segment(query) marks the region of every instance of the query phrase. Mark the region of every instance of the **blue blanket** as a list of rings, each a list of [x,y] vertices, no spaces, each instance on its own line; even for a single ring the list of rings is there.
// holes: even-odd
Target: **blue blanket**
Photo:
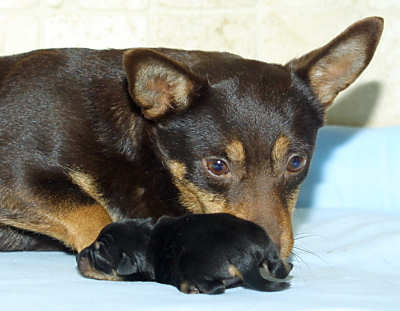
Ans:
[[[80,276],[76,268],[75,258],[71,255],[54,252],[38,252],[0,253],[0,310],[97,310],[115,311],[120,310],[219,310],[277,310],[281,311],[342,310],[400,310],[400,195],[398,179],[400,175],[400,127],[377,129],[357,129],[338,127],[327,127],[320,131],[317,149],[309,176],[303,186],[294,221],[296,237],[292,286],[288,290],[272,293],[264,293],[238,288],[229,290],[223,295],[216,296],[180,294],[174,287],[152,283],[130,283],[89,280]]]

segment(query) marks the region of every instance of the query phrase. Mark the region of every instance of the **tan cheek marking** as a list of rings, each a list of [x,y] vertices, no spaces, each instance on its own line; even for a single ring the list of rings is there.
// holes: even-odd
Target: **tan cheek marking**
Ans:
[[[291,219],[291,215],[286,211],[282,210],[280,219],[279,224],[282,233],[280,237],[280,243],[281,247],[280,252],[280,256],[282,259],[286,259],[290,254],[293,247],[293,235]]]
[[[268,233],[275,245],[279,245],[280,249],[280,257],[283,259],[287,258],[290,254],[293,246],[293,238],[291,216],[290,211],[283,205],[276,192],[271,192],[269,196],[271,205],[267,209],[263,209],[263,214],[262,216],[266,221],[263,225],[264,228]],[[259,214],[258,217],[261,217]],[[254,221],[257,223],[257,220]]]
[[[292,226],[291,219],[293,215],[297,201],[300,189],[298,187],[293,193],[287,202],[287,208],[290,215],[283,215],[282,220],[281,226],[283,234],[280,236],[281,247],[282,245],[280,254],[281,258],[286,259],[290,254],[294,244]]]
[[[180,192],[180,200],[181,204],[187,208],[190,212],[195,213],[220,213],[225,212],[226,208],[226,202],[221,196],[204,191],[200,189],[196,186],[186,180],[175,180],[174,182]]]
[[[184,164],[177,161],[169,161],[168,164],[169,169],[175,180],[176,179],[180,180],[184,179],[185,173],[186,175],[186,168]]]
[[[189,211],[193,213],[216,213],[225,212],[227,204],[224,198],[216,194],[210,193],[201,189],[195,185],[184,178],[186,171],[186,167],[182,163],[175,161],[169,161],[168,166],[173,177],[173,181],[179,191],[179,199],[181,204]]]
[[[230,160],[240,162],[244,162],[245,160],[245,151],[243,145],[240,141],[236,140],[233,140],[228,146],[227,144],[226,151],[227,155]]]

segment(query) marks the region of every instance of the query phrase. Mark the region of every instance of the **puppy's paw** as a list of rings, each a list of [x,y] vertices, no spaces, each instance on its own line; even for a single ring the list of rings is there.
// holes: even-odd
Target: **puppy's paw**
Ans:
[[[290,286],[289,280],[292,279],[288,275],[292,267],[292,264],[287,264],[279,259],[277,260],[269,258],[265,260],[259,265],[254,264],[246,268],[243,272],[243,276],[244,286],[250,288],[255,289],[261,291],[278,291],[286,289]]]
[[[149,242],[153,224],[152,218],[146,219],[133,219],[112,223],[103,228],[96,241],[91,245],[80,252],[77,257],[78,268],[82,275],[91,278],[106,280],[144,281],[153,279],[153,271],[151,263],[147,261],[146,254],[146,250]]]
[[[95,279],[104,280],[109,280],[118,281],[123,279],[117,274],[116,267],[116,258],[113,258],[112,252],[110,252],[102,241],[95,241],[93,244],[83,250],[78,254],[77,259],[78,268],[81,274],[86,277]]]
[[[219,294],[224,293],[225,289],[226,289],[224,284],[222,281],[216,280],[210,281],[206,280],[202,279],[204,280],[192,281],[184,281],[180,284],[178,289],[182,292],[188,294],[197,294],[201,293],[206,294]]]
[[[77,257],[78,268],[81,274],[89,278],[105,280],[125,280],[125,276],[133,274],[137,272],[137,268],[135,262],[123,250],[112,234],[108,233],[102,233],[94,243],[80,252]]]

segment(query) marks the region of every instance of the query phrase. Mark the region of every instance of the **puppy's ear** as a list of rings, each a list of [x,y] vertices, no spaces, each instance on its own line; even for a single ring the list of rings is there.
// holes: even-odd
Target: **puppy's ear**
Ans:
[[[322,105],[324,109],[328,108],[332,103],[338,93],[348,87],[361,73],[366,68],[373,56],[383,30],[383,19],[378,17],[368,17],[352,25],[328,44],[301,57],[293,60],[286,65],[294,72],[307,83],[309,84]]]
[[[173,111],[180,111],[184,110],[190,105],[193,98],[199,91],[204,84],[202,80],[194,74],[183,64],[177,62],[165,55],[151,49],[132,49],[124,53],[123,59],[123,63],[127,76],[129,91],[132,98],[140,107],[144,116],[148,119],[154,120],[160,118]]]

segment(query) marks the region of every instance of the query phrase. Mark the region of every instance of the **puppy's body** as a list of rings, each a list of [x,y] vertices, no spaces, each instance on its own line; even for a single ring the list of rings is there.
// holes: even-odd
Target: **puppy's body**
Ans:
[[[86,272],[89,267],[93,267],[99,272],[126,280],[156,281],[162,283],[174,285],[180,290],[187,293],[206,293],[211,294],[222,293],[226,288],[241,285],[263,291],[272,291],[284,289],[289,285],[282,280],[287,276],[289,270],[281,260],[275,247],[263,229],[254,223],[243,220],[229,214],[186,215],[178,218],[163,217],[153,225],[151,219],[144,220],[140,219],[130,220],[111,224],[104,228],[95,243],[82,251],[78,258],[78,266],[80,270]],[[261,274],[262,270],[276,279],[264,279]],[[98,274],[90,276],[104,279],[103,275]]]
[[[368,18],[353,25],[327,45],[283,66],[245,59],[226,53],[156,49],[110,50],[66,49],[44,50],[0,58],[0,250],[48,249],[54,247],[31,232],[46,235],[79,252],[94,241],[103,227],[111,222],[126,218],[172,216],[187,213],[229,213],[257,223],[265,229],[279,251],[281,258],[289,257],[293,243],[291,220],[300,184],[307,174],[318,129],[323,123],[324,113],[338,93],[354,81],[371,60],[383,29],[383,21],[379,18]]]

